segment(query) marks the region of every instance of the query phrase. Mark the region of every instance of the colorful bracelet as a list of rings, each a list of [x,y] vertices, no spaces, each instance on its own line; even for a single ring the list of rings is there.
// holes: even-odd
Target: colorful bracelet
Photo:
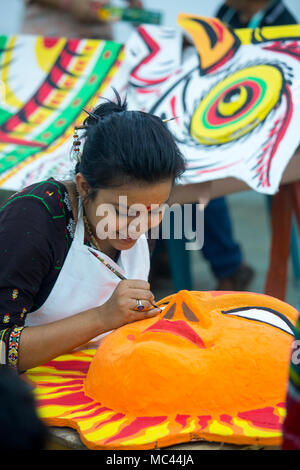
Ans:
[[[8,345],[7,358],[7,362],[11,367],[16,368],[17,367],[18,359],[19,342],[21,334],[24,328],[24,326],[20,327],[16,327],[12,329],[9,338]]]

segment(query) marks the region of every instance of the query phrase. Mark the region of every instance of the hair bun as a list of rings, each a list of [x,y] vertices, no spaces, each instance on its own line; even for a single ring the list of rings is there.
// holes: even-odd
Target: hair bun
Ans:
[[[83,121],[84,126],[93,126],[99,122],[102,119],[114,113],[119,113],[123,112],[127,110],[127,103],[125,99],[122,104],[121,98],[119,94],[115,88],[112,88],[115,94],[116,102],[111,101],[107,98],[102,98],[106,100],[106,102],[99,105],[91,112],[87,111],[88,110],[83,109],[89,116]]]

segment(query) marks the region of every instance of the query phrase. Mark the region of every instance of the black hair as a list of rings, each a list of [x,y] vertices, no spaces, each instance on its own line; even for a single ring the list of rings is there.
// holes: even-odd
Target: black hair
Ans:
[[[155,183],[170,179],[174,182],[185,170],[185,161],[171,134],[161,119],[151,114],[140,111],[127,111],[127,104],[125,99],[123,104],[119,95],[115,89],[116,102],[108,100],[97,107],[90,113],[83,123],[86,129],[84,144],[81,157],[75,168],[75,174],[79,172],[83,174],[91,189],[89,196],[93,199],[98,189],[120,186],[129,183]]]

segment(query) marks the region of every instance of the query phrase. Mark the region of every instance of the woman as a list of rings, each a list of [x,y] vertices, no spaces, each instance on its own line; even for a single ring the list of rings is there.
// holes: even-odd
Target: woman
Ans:
[[[30,186],[12,196],[0,209],[0,329],[1,363],[7,363],[21,371],[46,362],[124,324],[158,314],[160,310],[153,307],[154,299],[147,281],[149,269],[149,250],[145,233],[136,238],[124,237],[124,230],[133,222],[133,217],[126,217],[128,208],[135,204],[143,204],[147,209],[148,228],[153,224],[150,207],[154,203],[159,209],[168,200],[174,181],[184,170],[184,161],[168,130],[159,118],[142,112],[128,111],[117,94],[117,104],[108,101],[98,107],[83,123],[86,130],[82,153],[75,169],[75,181],[57,181],[52,178]],[[115,213],[115,232],[99,229],[99,223],[104,220],[104,215],[98,217],[104,207]],[[122,281],[96,258],[91,252],[98,253],[127,279]],[[126,198],[127,207],[119,205],[119,195]]]

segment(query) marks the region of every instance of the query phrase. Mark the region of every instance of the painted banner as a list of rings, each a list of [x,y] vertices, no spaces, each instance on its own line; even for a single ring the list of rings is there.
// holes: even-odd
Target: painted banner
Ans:
[[[284,171],[299,144],[300,100],[300,25],[296,25],[234,30],[228,29],[219,19],[180,14],[178,21],[183,30],[155,25],[142,25],[134,31],[124,47],[116,42],[27,36],[0,37],[0,187],[15,190],[51,176],[59,179],[68,177],[73,165],[70,152],[74,125],[83,122],[82,107],[90,108],[99,102],[100,96],[112,97],[112,85],[128,100],[129,109],[143,110],[170,120],[167,124],[187,161],[187,168],[179,183],[186,184],[232,177],[245,181],[253,190],[272,195],[277,191]],[[182,31],[190,34],[191,45],[182,49]]]
[[[86,114],[81,111],[83,107],[91,107],[104,92],[123,60],[123,45],[109,41],[54,38],[21,35],[17,36],[0,37],[0,91],[1,95],[0,112],[0,187],[12,190],[18,190],[28,185],[49,177],[68,177],[73,165],[70,156],[71,143],[75,123],[81,123]]]
[[[187,168],[181,180],[183,184],[202,182],[227,177],[234,177],[242,180],[255,190],[263,193],[274,194],[277,190],[284,170],[299,144],[300,100],[300,25],[233,30],[227,28],[220,20],[181,14],[177,20],[194,43],[181,51],[178,44],[182,33],[171,29],[142,25],[126,44],[125,58],[130,67],[128,96],[131,108],[144,110],[166,119],[175,118],[167,124],[187,160]]]

